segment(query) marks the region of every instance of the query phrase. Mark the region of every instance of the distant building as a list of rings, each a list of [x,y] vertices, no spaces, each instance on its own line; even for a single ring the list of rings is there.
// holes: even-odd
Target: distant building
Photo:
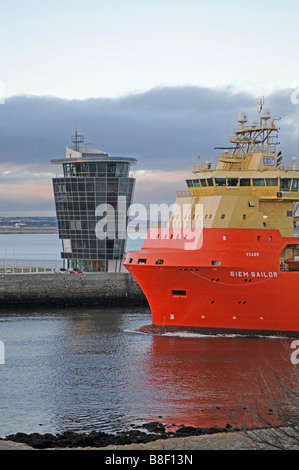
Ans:
[[[82,134],[76,133],[72,140],[75,145],[66,147],[66,158],[50,160],[52,164],[62,164],[64,174],[53,179],[53,185],[56,209],[59,237],[62,241],[62,257],[65,261],[65,268],[77,268],[87,272],[112,271],[120,271],[126,242],[126,229],[128,221],[127,210],[132,202],[135,179],[129,176],[130,166],[137,163],[136,158],[114,157],[102,151],[84,146]],[[107,212],[103,209],[107,203]]]

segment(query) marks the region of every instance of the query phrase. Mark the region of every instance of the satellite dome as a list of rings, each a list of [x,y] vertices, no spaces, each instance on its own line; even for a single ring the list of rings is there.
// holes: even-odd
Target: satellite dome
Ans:
[[[254,119],[253,118],[250,122],[251,127],[256,127],[258,124],[256,120]]]
[[[238,122],[243,123],[248,121],[248,118],[247,113],[243,112],[241,112],[239,113],[237,118]]]
[[[260,118],[265,119],[269,119],[271,116],[270,110],[267,108],[263,108],[260,112]]]

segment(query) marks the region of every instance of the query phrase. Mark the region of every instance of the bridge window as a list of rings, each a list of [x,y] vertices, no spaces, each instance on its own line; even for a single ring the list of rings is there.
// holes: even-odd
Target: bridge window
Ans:
[[[226,178],[215,178],[215,185],[218,186],[226,186]]]
[[[264,178],[255,178],[251,179],[253,180],[253,186],[265,186],[265,183]]]
[[[293,180],[292,187],[292,191],[298,191],[299,189],[299,179],[295,178]]]
[[[186,180],[188,188],[189,187],[193,187],[193,181],[191,180]]]
[[[164,262],[164,260],[162,259],[156,259],[155,262],[155,264],[162,265]]]
[[[199,180],[198,179],[194,179],[193,181],[193,185],[196,187],[199,187],[200,185]]]
[[[289,191],[290,189],[292,179],[290,178],[281,178],[280,183],[280,190],[283,191]]]
[[[202,187],[206,187],[207,185],[206,179],[200,179],[200,182]]]
[[[238,186],[238,180],[239,182],[238,178],[228,178],[227,183],[227,185],[231,187],[235,187]]]
[[[146,264],[147,260],[148,259],[138,259],[137,265],[138,264]]]
[[[278,186],[278,178],[266,178],[266,186]]]
[[[250,178],[240,178],[240,186],[251,186],[250,182]]]
[[[208,187],[209,186],[213,186],[213,179],[211,178],[207,178]]]

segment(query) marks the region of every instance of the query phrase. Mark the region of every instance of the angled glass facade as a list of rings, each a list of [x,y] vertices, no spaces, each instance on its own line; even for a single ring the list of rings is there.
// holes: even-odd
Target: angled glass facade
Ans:
[[[77,268],[85,272],[114,271],[120,271],[126,240],[126,230],[128,221],[127,210],[132,202],[135,179],[129,176],[130,166],[138,162],[135,158],[113,157],[100,151],[77,146],[66,148],[66,158],[51,160],[51,164],[62,164],[64,174],[53,179],[53,186],[59,234],[59,237],[62,241],[62,257],[65,261],[65,268]]]

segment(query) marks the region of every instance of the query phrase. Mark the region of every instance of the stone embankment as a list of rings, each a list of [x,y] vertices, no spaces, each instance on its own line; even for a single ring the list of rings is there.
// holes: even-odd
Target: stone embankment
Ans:
[[[143,293],[138,284],[129,273],[95,273],[81,274],[59,273],[47,274],[2,274],[0,277],[0,308],[10,308],[21,307],[26,308],[34,306],[51,307],[100,306],[125,306],[127,305],[146,306],[147,302]]]

